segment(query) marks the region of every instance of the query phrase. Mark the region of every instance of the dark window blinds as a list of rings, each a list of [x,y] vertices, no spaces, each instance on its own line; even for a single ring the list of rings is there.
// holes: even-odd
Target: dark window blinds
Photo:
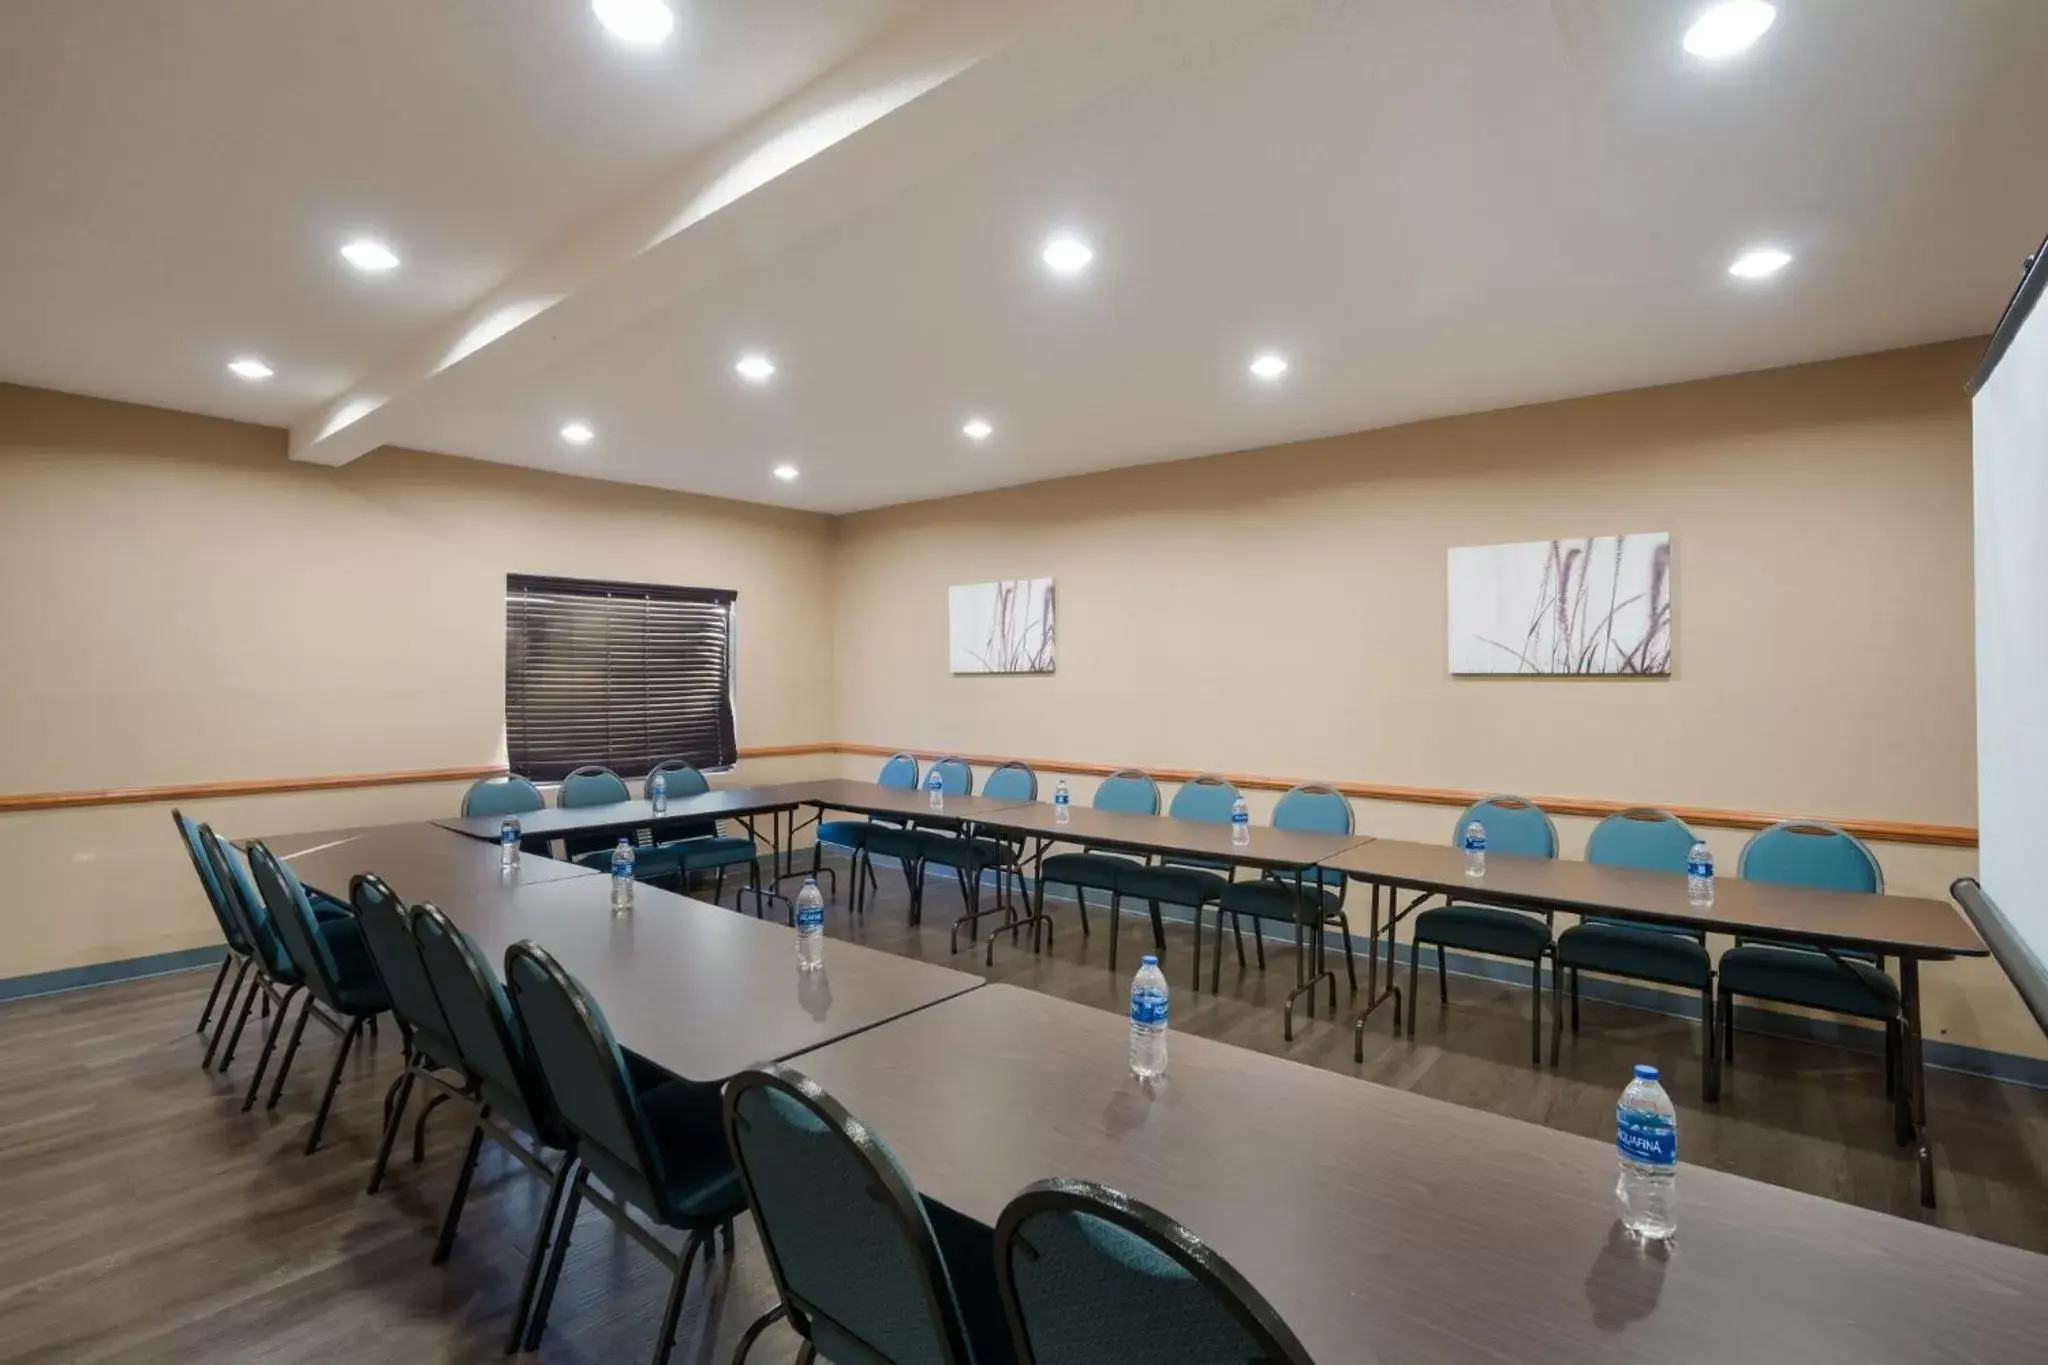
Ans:
[[[661,760],[679,758],[703,768],[731,765],[737,757],[731,696],[733,592],[508,574],[506,584],[506,726],[511,769],[534,780],[556,780],[582,765],[602,765],[627,776],[640,776]]]

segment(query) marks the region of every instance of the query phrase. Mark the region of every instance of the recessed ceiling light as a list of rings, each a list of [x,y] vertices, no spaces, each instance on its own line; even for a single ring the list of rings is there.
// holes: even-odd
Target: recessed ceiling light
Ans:
[[[749,352],[739,357],[734,366],[736,373],[749,382],[757,384],[764,383],[776,373],[776,367],[770,358],[762,354]]]
[[[1775,22],[1776,7],[1765,0],[1723,0],[1709,8],[1694,22],[1684,35],[1683,46],[1688,53],[1704,59],[1717,60],[1740,54],[1756,43]]]
[[[244,356],[235,359],[228,364],[227,368],[242,379],[253,382],[259,382],[273,376],[274,370],[258,357]]]
[[[1271,381],[1284,374],[1289,367],[1289,362],[1283,357],[1273,352],[1265,352],[1256,356],[1249,364],[1249,373],[1262,380]]]
[[[572,445],[580,446],[590,443],[594,438],[594,430],[582,421],[571,421],[560,428],[559,436],[566,442]]]
[[[794,465],[784,464],[775,467],[772,472],[776,479],[786,482],[793,481],[799,477],[799,470]]]
[[[397,267],[400,262],[396,254],[380,240],[365,237],[351,240],[341,248],[341,254],[346,261],[357,270],[366,273],[382,273]]]
[[[991,424],[982,418],[976,417],[968,420],[962,427],[963,434],[971,440],[978,442],[986,440],[994,432]]]
[[[1763,279],[1775,275],[1793,260],[1790,254],[1776,247],[1756,247],[1744,251],[1728,266],[1728,273],[1732,276],[1747,280]]]
[[[674,27],[674,14],[663,0],[592,0],[591,8],[602,25],[614,36],[625,42],[642,46],[658,44],[668,37]]]
[[[1067,234],[1059,234],[1050,239],[1043,248],[1042,257],[1045,264],[1056,273],[1069,276],[1077,275],[1089,265],[1093,257],[1092,249],[1077,237]]]

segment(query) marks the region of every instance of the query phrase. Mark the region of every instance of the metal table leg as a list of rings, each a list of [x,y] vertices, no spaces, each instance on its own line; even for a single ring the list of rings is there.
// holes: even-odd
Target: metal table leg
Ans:
[[[1397,886],[1372,883],[1371,919],[1368,959],[1368,998],[1353,1022],[1354,1044],[1354,1062],[1363,1064],[1364,1056],[1363,1042],[1369,1017],[1382,1003],[1392,1002],[1394,1026],[1397,1034],[1401,1028],[1403,1000],[1395,969],[1395,952],[1398,925],[1402,918],[1430,897],[1427,893],[1418,897],[1404,910],[1400,905],[1400,891]],[[1383,889],[1386,896],[1385,946],[1386,952],[1385,968],[1386,984],[1384,991],[1378,989],[1378,964],[1381,939],[1381,897]]]
[[[1290,1043],[1293,1037],[1293,1011],[1296,1000],[1306,994],[1308,1001],[1308,1017],[1315,1018],[1315,991],[1327,978],[1332,1015],[1336,1010],[1336,982],[1334,973],[1326,968],[1325,930],[1319,901],[1310,938],[1304,947],[1302,909],[1305,904],[1303,877],[1306,869],[1294,869],[1294,887],[1296,900],[1297,984],[1283,1005],[1283,1036]]]
[[[1930,1209],[1936,1207],[1933,1167],[1925,1104],[1925,1078],[1918,959],[1909,955],[1900,959],[1900,980],[1905,1018],[1901,1048],[1902,1084],[1898,1086],[1911,1141],[1915,1145],[1921,1204]]]

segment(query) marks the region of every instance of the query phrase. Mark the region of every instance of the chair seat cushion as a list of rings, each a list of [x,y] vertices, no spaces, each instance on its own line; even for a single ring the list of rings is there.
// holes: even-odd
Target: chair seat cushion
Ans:
[[[1416,943],[1428,942],[1490,954],[1532,960],[1538,958],[1551,943],[1550,927],[1541,919],[1515,911],[1480,905],[1458,904],[1426,910],[1415,917],[1413,936]]]
[[[907,863],[921,856],[924,850],[927,832],[886,825],[876,824],[870,826],[865,839],[866,850],[871,857],[894,858]]]
[[[923,831],[921,843],[921,855],[926,861],[970,871],[1014,864],[1018,855],[1012,847],[992,838],[966,838],[934,831]]]
[[[1115,889],[1119,877],[1143,866],[1133,859],[1109,854],[1089,853],[1065,853],[1044,858],[1040,872],[1041,881],[1109,891]]]
[[[867,820],[834,820],[823,822],[818,826],[816,838],[817,842],[843,848],[857,849],[863,846],[871,826]]]
[[[323,893],[308,888],[308,898],[316,919],[321,921],[348,918],[352,918],[354,912],[350,906]]]
[[[720,1087],[671,1079],[639,1092],[638,1099],[661,1163],[664,1192],[674,1211],[687,1223],[718,1223],[746,1210],[745,1194],[731,1159],[723,1128]]]
[[[1230,885],[1227,878],[1214,872],[1188,867],[1168,867],[1131,868],[1118,879],[1114,890],[1126,898],[1188,906],[1195,906],[1220,899]]]
[[[1311,921],[1334,914],[1340,903],[1337,895],[1305,879],[1298,898],[1291,876],[1285,880],[1262,879],[1231,884],[1221,897],[1222,909],[1240,915],[1250,915],[1261,919],[1296,920],[1299,909],[1306,908]]]
[[[1837,961],[1820,952],[1797,948],[1750,944],[1732,948],[1722,954],[1720,965],[1723,989],[1729,993],[1875,1019],[1891,1019],[1900,1013],[1900,993],[1895,981],[1875,966],[1853,958]]]
[[[1703,990],[1711,983],[1713,966],[1705,945],[1690,936],[1651,928],[1601,922],[1581,924],[1563,931],[1557,938],[1558,965]]]
[[[722,867],[753,862],[759,857],[754,841],[743,836],[715,836],[687,839],[659,845],[656,851],[672,854],[683,871]]]

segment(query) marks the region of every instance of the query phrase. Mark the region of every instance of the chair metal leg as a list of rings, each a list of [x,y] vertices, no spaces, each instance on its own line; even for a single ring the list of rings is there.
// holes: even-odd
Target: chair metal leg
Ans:
[[[268,1063],[287,1018],[293,998],[301,988],[296,985],[287,989],[278,1004],[265,1037],[265,1042],[252,1076],[242,1107],[244,1113],[254,1107]]]
[[[572,1179],[576,1161],[565,1152],[550,1183],[543,1209],[531,1246],[505,1349],[506,1354],[514,1354],[518,1349],[532,1309],[543,1263],[546,1257],[564,1194]],[[479,1124],[477,1140],[481,1139],[481,1128]]]
[[[1573,968],[1570,973],[1569,989],[1570,997],[1570,1021],[1572,1030],[1575,1036],[1580,1030],[1580,974],[1578,968]]]
[[[437,1090],[428,1100],[415,1122],[413,1136],[413,1164],[422,1164],[425,1159],[425,1132],[427,1120],[435,1108],[451,1099],[449,1092]]]
[[[1220,971],[1224,955],[1222,939],[1224,910],[1219,902],[1215,940],[1211,952],[1211,995],[1220,994]],[[1241,972],[1245,966],[1241,938],[1238,945],[1238,953]],[[1233,932],[1237,931],[1238,917],[1233,913],[1231,917]]]
[[[352,1047],[374,1016],[354,1018],[344,1033],[304,1150],[306,1155],[311,1156],[316,1150],[347,1060]]]
[[[1241,926],[1241,918],[1234,911],[1231,915],[1231,929],[1235,945],[1236,954],[1241,970],[1245,968],[1247,963]]]
[[[221,994],[223,984],[236,960],[236,955],[230,950],[224,956],[203,1009],[201,1017],[195,1029],[195,1033],[205,1033]],[[248,959],[242,959],[245,968]],[[227,1018],[225,1009],[223,1019]],[[233,1002],[230,995],[230,1007]],[[237,984],[241,981],[238,975]]]
[[[1532,962],[1531,1044],[1533,1065],[1540,1067],[1543,1061],[1541,1042],[1541,1023],[1543,996],[1543,969],[1544,957],[1540,955]]]
[[[768,1327],[785,1318],[788,1311],[786,1305],[778,1304],[749,1325],[738,1342],[731,1365],[742,1365],[755,1342]]]
[[[366,1194],[374,1194],[378,1192],[397,1138],[416,1077],[414,1069],[409,1065],[397,1080],[397,1087],[390,1100],[383,1134],[366,1189]]]
[[[1708,1103],[1717,1102],[1719,1097],[1718,1051],[1714,1012],[1714,991],[1711,981],[1702,992],[1702,1088],[1703,1100]]]
[[[1734,1060],[1734,996],[1723,987],[1719,995],[1719,1005],[1720,1021],[1723,1038],[1723,1065],[1731,1065]]]
[[[1552,1023],[1550,1065],[1553,1070],[1559,1066],[1564,1015],[1563,996],[1565,970],[1561,964],[1553,962],[1551,994]]]
[[[816,1358],[816,1347],[807,1340],[800,1350],[793,1365],[814,1365]]]
[[[1900,1048],[1901,1026],[1897,1018],[1886,1020],[1885,1033],[1885,1096],[1888,1100],[1896,1098]]]
[[[1413,1005],[1419,998],[1418,992],[1419,964],[1422,954],[1422,942],[1417,940],[1411,942],[1409,973],[1408,996],[1411,1007],[1408,1011],[1407,1030],[1410,1037],[1414,1036],[1416,1024],[1416,1016],[1420,1010]]]
[[[1200,988],[1200,966],[1202,939],[1203,905],[1198,901],[1193,910],[1194,943],[1192,955],[1191,990],[1198,993]],[[1218,918],[1218,933],[1219,941],[1217,955],[1220,956],[1221,910],[1219,905]]]
[[[279,1066],[265,1104],[266,1110],[274,1110],[278,1104],[288,1072],[302,1038],[306,1025],[310,1022],[315,1003],[309,991],[303,997],[298,1021],[293,1030],[286,1048],[279,1060]]]
[[[734,1225],[733,1220],[729,1220],[719,1228],[720,1240],[724,1254],[729,1257],[733,1254],[735,1242]]]
[[[1117,968],[1118,944],[1120,936],[1120,892],[1112,890],[1108,917],[1110,950],[1109,957],[1109,968],[1114,976]]]
[[[726,869],[722,866],[718,869],[714,885],[714,892],[712,900],[715,905],[722,901],[722,892],[726,874]]]
[[[243,996],[242,989],[250,968],[250,959],[244,958],[235,974],[219,1019],[202,1059],[202,1072],[211,1069],[216,1052],[221,1048],[223,1037],[231,1034],[238,1040],[242,1025],[253,1002],[246,1000],[238,1014],[236,1008],[237,1000]]]
[[[1350,989],[1353,994],[1357,992],[1358,984],[1351,933],[1348,923],[1348,917],[1340,911],[1336,915],[1336,920],[1343,937],[1343,944]]]
[[[1088,915],[1088,906],[1085,888],[1076,885],[1075,889],[1077,905],[1084,938],[1090,936],[1091,932]],[[1040,884],[1040,901],[1042,910],[1043,889],[1044,881],[1041,875]]]
[[[666,1365],[672,1351],[690,1272],[699,1249],[705,1245],[708,1237],[703,1232],[693,1232],[687,1239],[664,1310],[651,1365]]]
[[[539,1295],[525,1333],[524,1350],[537,1351],[544,1332],[553,1297],[572,1236],[588,1173],[579,1163],[574,1179],[570,1186],[563,1211],[558,1220],[554,1243],[548,1255],[548,1262],[539,1290]]]
[[[1440,1004],[1448,1006],[1448,981],[1445,946],[1439,942],[1436,946],[1437,970],[1437,976],[1440,994]]]
[[[431,1264],[440,1265],[449,1259],[472,1178],[485,1137],[485,1123],[486,1109],[479,1114],[473,1127],[448,1208],[445,1213],[431,1260]]]

